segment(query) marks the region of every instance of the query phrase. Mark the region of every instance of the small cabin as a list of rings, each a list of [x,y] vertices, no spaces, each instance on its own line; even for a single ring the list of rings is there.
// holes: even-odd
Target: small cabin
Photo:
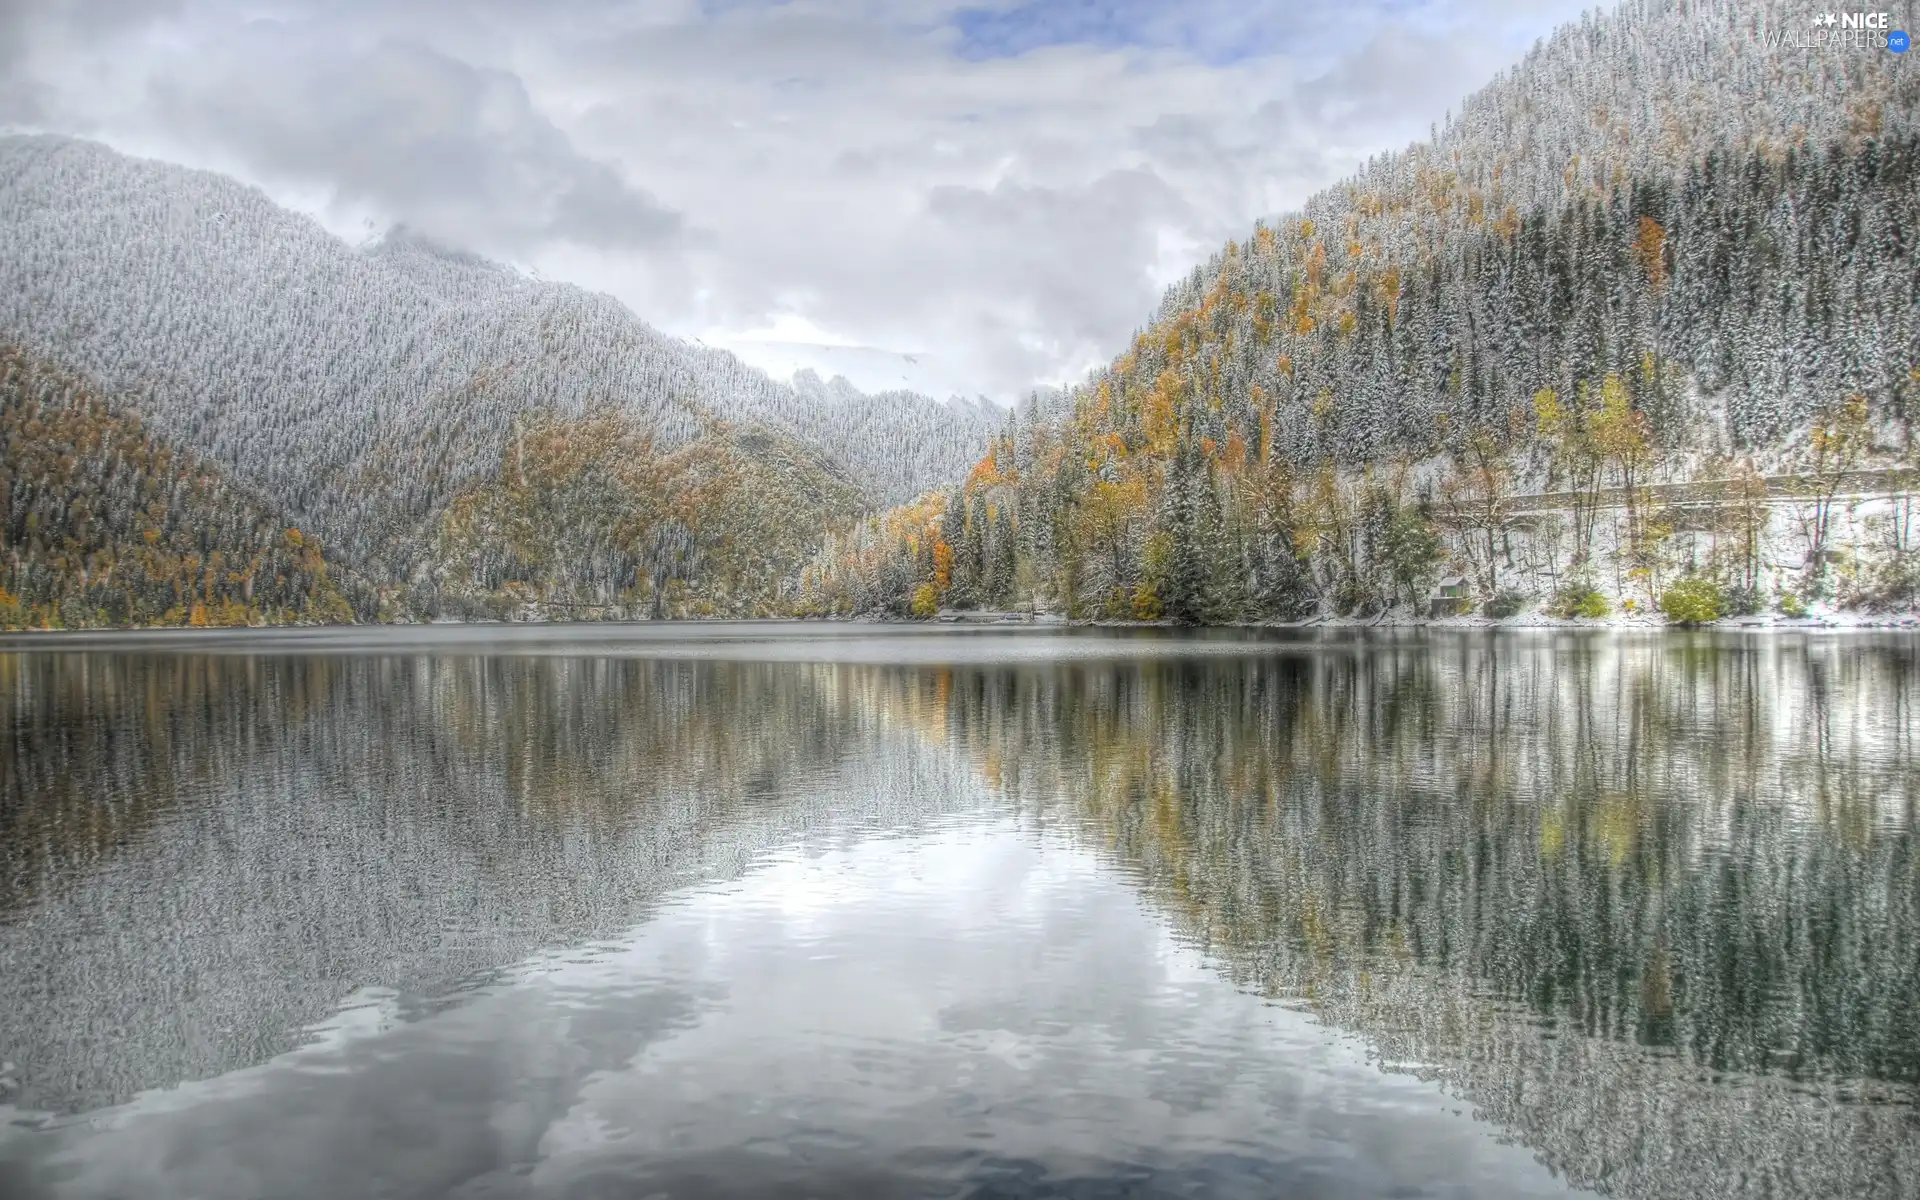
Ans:
[[[1461,615],[1471,610],[1471,596],[1468,582],[1464,576],[1443,577],[1429,593],[1429,617],[1434,618]]]

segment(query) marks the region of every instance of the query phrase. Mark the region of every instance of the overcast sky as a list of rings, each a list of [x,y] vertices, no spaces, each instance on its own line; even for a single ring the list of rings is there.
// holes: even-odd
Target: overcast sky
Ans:
[[[542,0],[0,0],[0,126],[91,135],[127,151],[233,173],[354,240],[398,222],[541,273],[614,293],[655,326],[728,348],[783,377],[800,364],[846,374],[859,385],[1009,397],[1030,384],[1070,380],[1114,354],[1149,316],[1163,286],[1263,216],[1288,210],[1375,151],[1403,146],[1581,5],[1573,0],[975,0]]]

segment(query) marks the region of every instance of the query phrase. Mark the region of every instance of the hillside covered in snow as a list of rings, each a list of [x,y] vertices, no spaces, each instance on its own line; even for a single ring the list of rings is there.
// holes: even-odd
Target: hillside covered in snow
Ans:
[[[1686,618],[1830,604],[1897,610],[1920,602],[1914,425],[1920,406],[1920,84],[1907,58],[1863,45],[1810,44],[1803,10],[1782,0],[1635,0],[1561,28],[1405,150],[1377,156],[1294,212],[1257,222],[1173,287],[1124,351],[1075,389],[1037,392],[1015,412],[896,391],[873,396],[806,371],[780,384],[724,352],[662,335],[608,297],[540,281],[400,231],[356,249],[235,181],[57,137],[0,137],[0,333],[30,358],[88,374],[117,408],[322,544],[352,579],[359,616],[910,614],[1019,607],[1089,618],[1224,622],[1473,609],[1492,614],[1663,610],[1677,586]]]
[[[98,144],[66,138],[0,137],[0,333],[33,355],[83,373],[160,437],[202,455],[399,596],[432,597],[448,578],[512,576],[513,553],[475,549],[476,530],[444,527],[451,505],[500,483],[503,448],[527,425],[612,418],[661,457],[714,446],[745,471],[742,447],[756,445],[826,481],[801,492],[831,504],[802,504],[811,533],[869,508],[902,502],[964,473],[1001,422],[991,405],[897,393],[867,397],[844,382],[802,375],[795,390],[721,352],[661,334],[609,297],[538,280],[397,230],[370,246],[355,249],[256,190],[216,174],[126,157]],[[656,550],[674,560],[642,575],[694,579],[696,561],[730,555],[738,530],[707,546],[693,530],[647,530],[609,554],[636,561]],[[520,581],[533,591],[610,604],[631,587],[589,587],[564,563],[543,579]],[[451,543],[486,560],[478,568],[438,557]]]
[[[1775,0],[1633,0],[1560,29],[1407,150],[1377,157],[1294,213],[1259,223],[1171,288],[1148,326],[1053,413],[1022,423],[945,496],[875,520],[826,549],[807,573],[807,606],[826,613],[1038,606],[1076,616],[1224,621],[1381,612],[1421,604],[1437,578],[1465,576],[1465,600],[1508,611],[1540,601],[1568,611],[1631,600],[1648,609],[1681,577],[1739,596],[1729,606],[1749,611],[1785,594],[1873,604],[1910,604],[1915,590],[1911,487],[1878,509],[1853,511],[1838,480],[1844,468],[1911,463],[1920,394],[1920,81],[1907,57],[1862,45],[1807,45],[1804,7]],[[1645,489],[1691,481],[1702,499],[1676,509]],[[1563,506],[1523,516],[1515,495],[1558,492]],[[1773,505],[1766,491],[1811,488],[1806,505]]]

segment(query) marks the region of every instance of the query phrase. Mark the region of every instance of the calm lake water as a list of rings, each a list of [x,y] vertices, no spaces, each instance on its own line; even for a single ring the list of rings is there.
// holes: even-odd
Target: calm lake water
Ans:
[[[392,629],[4,640],[0,661],[0,1197],[1069,1197],[1920,1196],[1920,638],[1888,634],[1233,634],[726,625]]]

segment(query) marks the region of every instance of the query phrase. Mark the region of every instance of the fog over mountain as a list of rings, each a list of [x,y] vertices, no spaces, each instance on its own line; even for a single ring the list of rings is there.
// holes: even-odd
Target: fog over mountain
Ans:
[[[229,173],[354,240],[399,221],[450,243],[614,295],[661,330],[731,349],[781,379],[805,365],[870,391],[904,387],[938,396],[983,393],[1007,405],[1037,382],[1069,383],[1109,356],[1165,286],[1257,215],[1292,208],[1376,151],[1423,135],[1429,122],[1585,4],[1580,0],[1108,0],[803,0],[799,2],[400,0],[23,0],[0,6],[0,127],[89,137],[131,153]]]

